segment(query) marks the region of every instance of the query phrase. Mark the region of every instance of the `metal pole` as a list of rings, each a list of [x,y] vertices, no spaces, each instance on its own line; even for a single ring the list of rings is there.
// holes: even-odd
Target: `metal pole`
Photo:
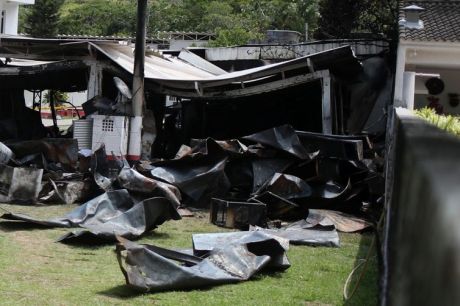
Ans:
[[[145,101],[144,86],[144,74],[145,52],[146,29],[147,9],[147,0],[138,0],[137,13],[137,23],[136,38],[134,58],[133,85],[132,84],[133,97],[132,101],[133,111],[133,116],[130,120],[129,147],[127,159],[133,161],[139,160],[141,155],[142,141],[142,123],[143,109]]]

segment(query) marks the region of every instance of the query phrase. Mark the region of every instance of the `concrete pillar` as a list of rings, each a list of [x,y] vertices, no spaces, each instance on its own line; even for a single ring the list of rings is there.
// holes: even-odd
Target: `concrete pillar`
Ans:
[[[394,99],[394,106],[397,107],[405,107],[403,99],[404,73],[405,69],[406,57],[406,47],[402,46],[398,46],[397,57],[397,61],[395,75]]]
[[[404,103],[403,107],[412,110],[414,109],[414,102],[415,86],[415,82],[416,72],[406,71],[403,75],[403,103]]]

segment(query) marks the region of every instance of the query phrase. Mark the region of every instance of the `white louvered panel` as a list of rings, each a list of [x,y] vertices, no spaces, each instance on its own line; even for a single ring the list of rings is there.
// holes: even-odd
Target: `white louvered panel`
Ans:
[[[83,119],[79,120],[74,120],[74,125],[73,138],[77,140],[78,144],[78,148],[79,150],[84,149],[91,149],[92,147],[93,122],[93,120],[91,119]]]

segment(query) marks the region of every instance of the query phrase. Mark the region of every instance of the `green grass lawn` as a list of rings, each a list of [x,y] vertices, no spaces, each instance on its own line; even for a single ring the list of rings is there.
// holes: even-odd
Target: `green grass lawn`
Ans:
[[[0,289],[2,305],[144,305],[148,304],[163,305],[344,305],[343,296],[343,287],[348,275],[360,258],[365,257],[372,240],[371,234],[341,234],[341,248],[318,248],[302,246],[291,246],[288,255],[292,265],[287,271],[280,273],[259,275],[249,281],[236,284],[206,288],[201,290],[181,291],[147,294],[139,294],[126,287],[124,278],[118,266],[113,245],[94,247],[71,246],[53,242],[66,232],[66,229],[39,229],[21,224],[6,226],[4,222],[0,222]],[[167,222],[139,241],[171,248],[191,248],[191,234],[196,233],[227,231],[208,223],[207,215],[203,213],[193,218]],[[372,256],[359,288],[351,301],[346,305],[376,305],[378,293],[378,276],[376,258]],[[75,207],[74,205],[56,206],[38,206],[32,207],[0,204],[2,208],[44,218],[61,216]]]

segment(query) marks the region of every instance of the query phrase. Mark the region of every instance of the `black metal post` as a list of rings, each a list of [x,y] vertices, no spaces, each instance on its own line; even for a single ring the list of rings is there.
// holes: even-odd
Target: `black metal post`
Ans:
[[[54,131],[56,134],[57,136],[59,133],[59,129],[57,123],[57,117],[55,107],[55,91],[51,90],[49,92],[49,100],[51,112],[53,123]]]
[[[144,74],[145,52],[146,30],[147,8],[147,0],[138,0],[137,15],[137,28],[136,32],[135,53],[133,77],[133,116],[143,116],[143,108],[145,99],[144,88]]]

